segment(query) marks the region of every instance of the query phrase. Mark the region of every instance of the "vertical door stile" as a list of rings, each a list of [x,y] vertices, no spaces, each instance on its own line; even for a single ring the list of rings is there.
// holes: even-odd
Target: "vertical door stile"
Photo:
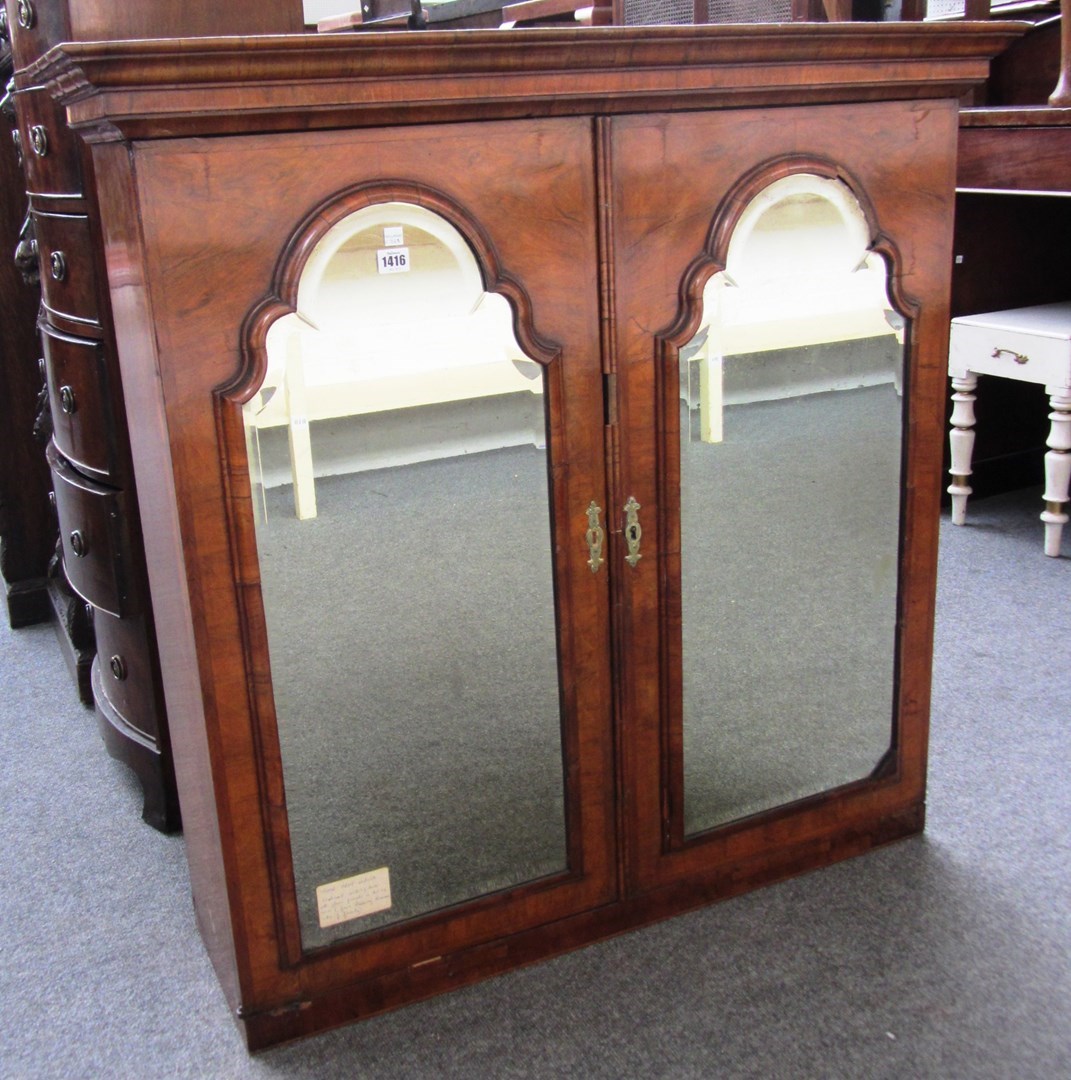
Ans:
[[[619,894],[623,895],[630,879],[628,833],[629,787],[625,781],[629,774],[625,756],[627,744],[622,735],[623,672],[626,668],[622,651],[622,605],[618,571],[620,526],[616,510],[620,488],[619,467],[619,416],[616,337],[613,177],[613,120],[608,117],[595,117],[593,133],[595,146],[599,291],[600,348],[603,379],[604,427],[607,507],[606,512],[606,553],[610,594],[610,641],[613,701],[611,711],[615,796],[615,817],[618,837],[617,856],[617,881]]]
[[[603,207],[600,219],[615,240],[604,252],[606,336],[615,374],[616,422],[613,428],[614,481],[611,526],[616,671],[620,815],[623,831],[621,875],[631,893],[645,892],[663,846],[662,717],[667,672],[664,665],[662,597],[665,575],[659,465],[664,424],[659,416],[656,365],[660,352],[657,333],[673,321],[676,304],[676,250],[663,245],[664,218],[675,213],[659,189],[664,155],[659,122],[647,120],[638,142],[632,116],[603,120],[600,162]],[[643,532],[642,554],[628,544],[628,506],[639,506]]]

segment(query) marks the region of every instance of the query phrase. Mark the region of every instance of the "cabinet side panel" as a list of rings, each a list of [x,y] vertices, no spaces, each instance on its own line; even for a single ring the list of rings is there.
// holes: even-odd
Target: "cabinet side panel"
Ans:
[[[147,564],[157,621],[167,630],[159,636],[161,658],[194,901],[201,930],[229,1001],[235,1007],[238,999],[233,937],[209,751],[179,530],[165,414],[160,392],[151,307],[142,258],[140,220],[119,209],[135,205],[134,155],[122,144],[97,144],[93,149],[110,291],[139,496]]]

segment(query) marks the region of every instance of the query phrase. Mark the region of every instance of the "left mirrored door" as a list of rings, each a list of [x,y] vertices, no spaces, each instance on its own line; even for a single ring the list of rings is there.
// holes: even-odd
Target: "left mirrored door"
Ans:
[[[247,322],[250,378],[226,393],[228,440],[248,465],[248,492],[235,501],[250,581],[250,657],[257,696],[267,786],[279,782],[287,813],[269,814],[279,910],[289,960],[353,945],[375,964],[417,963],[430,952],[541,925],[611,900],[617,888],[612,731],[604,437],[593,170],[576,170],[576,159],[591,150],[588,124],[509,125],[501,140],[466,140],[453,131],[444,155],[464,154],[466,168],[438,172],[437,134],[406,137],[405,181],[383,181],[371,173],[309,213],[288,242],[275,287]],[[562,172],[558,203],[536,215],[522,213],[528,180],[549,170]],[[375,132],[350,136],[355,143],[384,138]]]
[[[243,411],[256,482],[256,535],[303,947],[315,947],[570,871],[562,703],[563,670],[558,647],[545,364],[527,354],[516,339],[509,301],[485,289],[476,259],[460,231],[444,217],[414,203],[392,200],[355,210],[321,238],[306,264],[298,292],[298,310],[275,321],[267,335],[267,373]]]

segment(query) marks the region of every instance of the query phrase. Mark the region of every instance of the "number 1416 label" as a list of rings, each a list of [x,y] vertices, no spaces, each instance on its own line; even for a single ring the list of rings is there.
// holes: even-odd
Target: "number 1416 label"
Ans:
[[[377,250],[377,257],[378,272],[382,274],[410,272],[410,257],[408,247],[393,247]]]

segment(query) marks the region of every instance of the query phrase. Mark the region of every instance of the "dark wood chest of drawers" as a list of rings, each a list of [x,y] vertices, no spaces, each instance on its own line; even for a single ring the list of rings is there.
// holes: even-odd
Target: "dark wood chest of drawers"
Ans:
[[[165,831],[179,827],[179,815],[156,641],[156,625],[148,593],[141,531],[108,292],[95,213],[93,169],[84,144],[67,126],[65,112],[26,70],[53,46],[63,41],[186,36],[246,32],[270,33],[299,30],[302,20],[300,0],[271,3],[243,1],[222,5],[158,0],[130,5],[86,0],[7,0],[5,13],[14,67],[12,94],[32,231],[40,272],[40,351],[52,422],[52,438],[47,451],[64,574],[76,597],[72,602],[80,617],[88,604],[97,653],[87,680],[106,745],[112,754],[133,768],[144,787],[144,820]]]

